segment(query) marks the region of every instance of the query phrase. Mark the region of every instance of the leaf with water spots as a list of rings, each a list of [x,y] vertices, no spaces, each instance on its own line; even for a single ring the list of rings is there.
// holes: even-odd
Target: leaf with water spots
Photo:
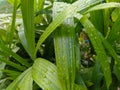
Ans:
[[[32,67],[32,76],[34,81],[44,90],[63,90],[61,86],[60,82],[58,78],[57,67],[53,64],[47,60],[41,58],[37,58],[34,63]]]
[[[62,12],[58,14],[56,18],[51,22],[53,23],[50,23],[50,24],[46,29],[45,31],[41,36],[38,41],[35,51],[34,55],[36,55],[37,51],[39,48],[39,47],[44,41],[57,27],[63,23],[65,19],[74,15],[79,11],[81,11],[87,8],[100,2],[104,0],[79,0],[71,4],[68,4],[68,5]],[[56,3],[55,1],[54,3]]]
[[[89,36],[90,39],[94,48],[96,53],[101,66],[103,71],[107,86],[108,89],[112,81],[111,76],[111,72],[110,67],[106,53],[102,44],[102,42],[96,29],[92,23],[85,17],[80,20],[80,21],[85,28],[88,36]]]
[[[32,80],[31,71],[31,67],[25,71],[17,78],[5,89],[7,90],[32,90],[33,78]]]

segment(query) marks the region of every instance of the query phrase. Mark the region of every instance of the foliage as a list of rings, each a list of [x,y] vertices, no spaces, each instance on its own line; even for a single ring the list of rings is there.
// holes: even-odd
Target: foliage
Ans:
[[[120,60],[119,56],[120,52],[120,40],[118,39],[120,35],[119,31],[120,23],[120,5],[119,0],[55,0],[57,1],[51,0],[7,0],[13,7],[12,14],[0,14],[0,67],[0,90],[42,90],[40,89],[47,90],[117,90],[120,86]]]

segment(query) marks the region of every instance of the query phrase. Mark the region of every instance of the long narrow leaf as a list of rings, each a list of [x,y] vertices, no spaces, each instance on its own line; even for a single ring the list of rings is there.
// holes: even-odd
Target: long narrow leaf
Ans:
[[[78,89],[78,90],[88,90],[87,87],[85,84],[84,80],[82,78],[80,74],[82,72],[76,71],[76,79],[75,81],[77,86],[78,86],[80,89]],[[76,90],[77,90],[77,89]]]
[[[90,39],[95,50],[97,54],[97,56],[99,59],[99,61],[101,65],[105,78],[107,86],[108,89],[112,81],[111,76],[111,72],[110,67],[106,53],[102,44],[102,42],[96,29],[90,21],[85,17],[86,18],[82,18],[81,21],[81,22],[85,28],[88,35]]]
[[[27,39],[26,41],[25,33],[23,29],[20,29],[18,32],[19,38],[21,42],[21,43],[26,51],[27,51],[27,52],[30,56],[30,50],[28,46]]]
[[[120,13],[117,20],[115,23],[114,22],[112,29],[109,34],[107,38],[107,39],[109,42],[110,43],[113,45],[114,45],[114,41],[119,40],[120,32]]]
[[[100,11],[94,11],[90,12],[90,21],[93,23],[97,30],[98,30],[102,33],[104,33],[104,25],[103,14],[102,10],[98,10]]]
[[[76,35],[74,25],[75,27],[74,21],[74,17],[69,17],[71,18],[67,18],[62,24],[59,28],[57,28],[54,34],[54,39],[55,53],[57,66],[59,79],[60,79],[62,86],[66,86],[64,88],[64,90],[73,90],[75,89],[74,85],[76,70],[76,61],[80,66],[80,56],[79,56],[80,54],[78,50],[79,50],[78,42],[77,41],[77,37]],[[59,2],[55,2],[57,3],[54,3],[53,10],[53,18],[54,18],[63,10],[68,6],[68,4]]]
[[[33,60],[36,58],[33,56],[35,51],[35,37],[34,22],[34,0],[21,0],[21,8],[23,19],[24,28],[25,36],[27,41],[27,45],[29,50],[27,50],[28,53]]]
[[[10,32],[8,35],[8,41],[11,46],[11,43],[13,39],[15,28],[16,15],[17,10],[17,6],[18,0],[15,0],[14,3],[14,7],[13,11],[12,22]]]
[[[12,55],[12,57],[16,59],[18,62],[27,67],[31,66],[30,65],[27,61],[12,51],[10,51],[12,50],[2,44],[1,42],[0,44],[0,50],[6,54],[8,55]]]
[[[108,3],[105,3],[97,5],[89,9],[86,13],[91,11],[104,9],[109,8],[120,7],[120,3],[112,2]]]
[[[97,57],[96,56],[96,60],[95,65],[92,72],[92,81],[94,85],[93,85],[92,89],[99,90],[101,90],[101,81],[103,78],[103,74],[101,70],[101,66],[99,61]]]
[[[6,73],[10,78],[11,79],[13,80],[17,78],[21,73],[20,71],[11,70],[5,69],[0,70],[4,73]]]
[[[112,2],[108,3],[105,3],[97,5],[91,8],[86,12],[88,12],[96,10],[104,9],[116,7],[120,7],[120,3]],[[109,23],[109,18],[110,14],[109,10],[105,10],[104,13],[104,35],[107,35]],[[114,31],[115,32],[113,29],[112,32]],[[111,43],[112,43],[112,42],[111,41]]]
[[[7,34],[5,33],[7,33],[4,29],[0,29],[0,39],[4,42],[8,41],[7,40]]]
[[[24,71],[26,68],[17,64],[12,62],[8,60],[3,58],[4,57],[0,57],[0,61],[1,61],[17,69],[21,71]]]
[[[119,81],[120,81],[120,58],[119,60],[118,56],[115,51],[106,39],[104,39],[104,38],[101,34],[101,37],[103,44],[105,48],[114,59],[115,61],[114,69],[114,73],[115,73]]]

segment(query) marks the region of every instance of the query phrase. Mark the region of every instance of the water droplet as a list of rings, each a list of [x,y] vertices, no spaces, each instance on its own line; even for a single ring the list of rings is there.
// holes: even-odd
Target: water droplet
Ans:
[[[93,37],[96,39],[97,39],[97,37]]]
[[[46,75],[44,74],[41,76],[44,78],[46,78]]]
[[[46,69],[43,71],[46,73],[49,71]]]
[[[49,71],[52,73],[56,73],[55,72],[53,69]]]
[[[115,60],[115,65],[117,65],[117,62]]]
[[[90,34],[91,37],[93,37],[93,34]]]
[[[120,70],[120,66],[118,69]]]
[[[69,80],[69,77],[67,75],[66,80]]]
[[[85,4],[87,4],[91,1],[89,0],[84,1]]]
[[[120,33],[119,31],[117,34],[118,36]]]
[[[105,68],[105,71],[109,70],[107,69],[109,68]]]

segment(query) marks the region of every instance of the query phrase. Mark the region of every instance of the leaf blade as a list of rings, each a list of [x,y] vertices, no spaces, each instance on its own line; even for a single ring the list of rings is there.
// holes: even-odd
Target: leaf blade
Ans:
[[[30,57],[34,60],[35,59],[34,55],[35,49],[35,38],[34,23],[34,0],[21,0],[21,8],[23,19],[24,28],[25,36],[27,41],[27,45],[29,48],[29,50],[27,50],[31,53],[29,53]]]
[[[7,90],[32,90],[32,86],[33,80],[31,74],[31,67],[25,71],[19,76],[17,76],[19,77],[15,79],[6,89]]]
[[[61,84],[60,83],[58,79],[57,73],[57,69],[55,65],[44,59],[40,58],[38,58],[37,60],[36,58],[34,65],[33,63],[32,71],[32,75],[33,79],[42,89],[57,90],[62,90]]]
[[[107,86],[108,89],[112,81],[111,74],[110,66],[108,60],[106,53],[103,47],[101,39],[100,39],[97,31],[91,22],[85,17],[80,20],[80,21],[85,28],[88,35],[90,39],[95,50],[97,54],[97,56],[99,59],[99,61],[101,65],[105,78]]]

